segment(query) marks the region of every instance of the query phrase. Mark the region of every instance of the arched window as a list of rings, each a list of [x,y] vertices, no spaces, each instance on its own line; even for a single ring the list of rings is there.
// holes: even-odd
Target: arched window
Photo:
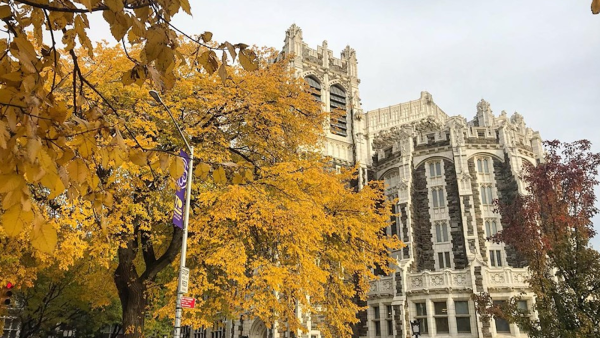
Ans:
[[[342,136],[347,136],[347,130],[346,107],[346,93],[341,87],[337,85],[330,86],[330,108],[331,114],[330,125],[331,133]]]
[[[310,86],[310,90],[309,90],[312,96],[319,102],[321,102],[321,85],[317,79],[311,76],[306,76],[305,80],[308,84]]]

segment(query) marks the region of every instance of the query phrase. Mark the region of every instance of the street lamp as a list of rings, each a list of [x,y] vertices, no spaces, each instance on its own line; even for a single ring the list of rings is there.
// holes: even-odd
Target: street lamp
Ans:
[[[410,322],[412,333],[412,335],[418,338],[420,335],[420,322],[417,320]]]
[[[169,108],[164,104],[157,91],[152,90],[148,93],[154,100],[162,105],[168,113],[176,127],[190,154],[188,166],[185,204],[183,228],[182,243],[180,265],[178,280],[176,306],[174,332],[174,338],[181,338],[181,321],[182,315],[181,298],[183,294],[181,291],[182,287],[182,275],[185,268],[186,262],[187,241],[191,193],[193,166],[194,152],[194,148],[189,144],[180,127],[174,118]]]

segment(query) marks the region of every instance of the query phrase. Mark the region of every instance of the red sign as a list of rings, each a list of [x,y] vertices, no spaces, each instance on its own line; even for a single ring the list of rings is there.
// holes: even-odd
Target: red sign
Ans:
[[[181,299],[181,307],[184,308],[194,308],[195,306],[195,298],[190,297],[186,297],[182,296]]]

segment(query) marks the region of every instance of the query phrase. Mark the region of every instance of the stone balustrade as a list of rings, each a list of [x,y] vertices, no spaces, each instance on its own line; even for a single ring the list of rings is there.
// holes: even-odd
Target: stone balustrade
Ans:
[[[465,289],[472,288],[472,283],[470,271],[461,271],[443,270],[445,271],[435,272],[426,271],[421,273],[411,274],[408,275],[408,283],[407,287],[409,292],[439,289]]]
[[[394,296],[394,281],[393,276],[389,276],[385,277],[382,277],[378,280],[370,281],[370,289],[369,294],[368,292],[369,297],[376,296],[387,296],[385,295]]]
[[[484,268],[484,277],[486,281],[488,288],[528,288],[527,278],[529,277],[529,273],[526,268],[514,268],[507,267],[503,268]]]

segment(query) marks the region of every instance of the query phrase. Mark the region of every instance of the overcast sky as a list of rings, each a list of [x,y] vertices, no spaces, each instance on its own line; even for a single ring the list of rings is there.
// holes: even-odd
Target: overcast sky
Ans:
[[[330,1],[201,1],[191,0],[193,17],[178,15],[174,24],[186,32],[198,34],[206,30],[213,32],[216,41],[242,42],[253,45],[282,48],[286,30],[294,22],[303,30],[304,41],[314,48],[326,39],[336,58],[347,44],[356,50],[362,103],[365,111],[415,99],[425,90],[431,93],[435,102],[449,115],[461,115],[470,120],[475,114],[477,102],[483,98],[489,102],[496,116],[504,109],[509,115],[516,111],[523,115],[528,126],[540,132],[543,138],[570,141],[586,138],[594,143],[594,151],[600,151],[600,15],[591,15],[590,0],[532,0],[464,1],[460,0]],[[596,249],[600,249],[600,235],[593,241]],[[596,229],[600,230],[600,217],[595,218]]]

